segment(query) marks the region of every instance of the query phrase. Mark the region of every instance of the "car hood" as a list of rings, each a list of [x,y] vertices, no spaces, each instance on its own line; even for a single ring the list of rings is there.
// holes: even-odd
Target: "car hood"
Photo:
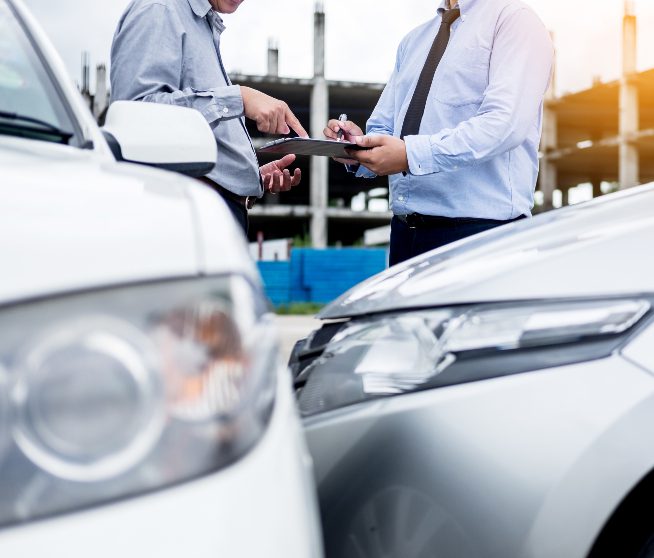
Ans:
[[[0,283],[0,303],[63,292],[120,284],[232,271],[245,271],[252,276],[253,266],[246,254],[244,243],[224,205],[215,195],[206,201],[207,189],[197,182],[174,174],[134,165],[119,164],[92,151],[16,138],[0,137],[0,255],[3,271]],[[223,248],[218,258],[215,253],[216,233],[222,240]]]
[[[471,303],[632,294],[654,291],[654,260],[651,256],[654,233],[654,183],[639,188],[602,197],[590,202],[539,215],[533,219],[518,221],[431,252],[394,267],[353,288],[324,309],[318,318],[333,319],[412,308],[442,306]]]

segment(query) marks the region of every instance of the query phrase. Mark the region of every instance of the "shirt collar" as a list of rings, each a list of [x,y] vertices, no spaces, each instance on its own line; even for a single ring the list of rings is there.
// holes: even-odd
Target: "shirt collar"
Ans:
[[[218,32],[221,33],[226,29],[222,18],[212,7],[208,0],[188,0],[193,11],[196,16],[202,18],[208,17],[215,27]]]
[[[468,13],[473,7],[477,0],[458,0],[456,7],[458,7],[461,11],[461,19],[465,19],[465,18]],[[439,8],[438,9],[438,14],[441,15],[445,10],[449,9],[449,5],[447,0],[442,0]]]
[[[211,6],[208,0],[188,0],[191,7],[196,16],[202,18],[206,17],[210,10],[211,10]]]
[[[222,18],[218,12],[212,9],[209,13],[208,16],[209,19],[218,33],[222,34],[223,31],[225,31],[226,27]]]

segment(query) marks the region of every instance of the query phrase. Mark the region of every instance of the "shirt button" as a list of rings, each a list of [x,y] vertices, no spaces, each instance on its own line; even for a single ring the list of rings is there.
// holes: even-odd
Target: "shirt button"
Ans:
[[[225,107],[221,110],[223,110],[223,114],[224,112],[225,114],[229,112],[229,109],[226,107]]]
[[[404,201],[404,196],[400,196],[402,195],[398,196],[398,200],[400,201]]]

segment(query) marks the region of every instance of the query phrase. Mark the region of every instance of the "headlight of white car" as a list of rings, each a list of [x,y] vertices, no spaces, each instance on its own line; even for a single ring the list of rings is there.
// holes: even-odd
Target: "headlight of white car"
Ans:
[[[154,490],[215,471],[244,455],[264,433],[274,403],[276,346],[260,292],[242,277],[218,277],[199,280],[177,281],[86,293],[6,307],[0,311],[0,492],[0,526],[28,520]]]
[[[321,355],[304,369],[296,380],[300,410],[306,416],[385,396],[491,378],[605,357],[609,355],[624,341],[623,336],[635,327],[651,309],[647,299],[607,300],[475,306],[429,311],[409,311],[357,320],[348,323],[328,342]]]

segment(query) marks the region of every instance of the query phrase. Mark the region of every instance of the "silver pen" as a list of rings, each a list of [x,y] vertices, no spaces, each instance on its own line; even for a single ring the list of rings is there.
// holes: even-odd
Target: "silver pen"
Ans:
[[[344,132],[342,128],[338,131],[337,137],[337,141],[341,141],[343,137]],[[341,114],[339,117],[339,121],[343,122],[348,120],[347,114]]]

